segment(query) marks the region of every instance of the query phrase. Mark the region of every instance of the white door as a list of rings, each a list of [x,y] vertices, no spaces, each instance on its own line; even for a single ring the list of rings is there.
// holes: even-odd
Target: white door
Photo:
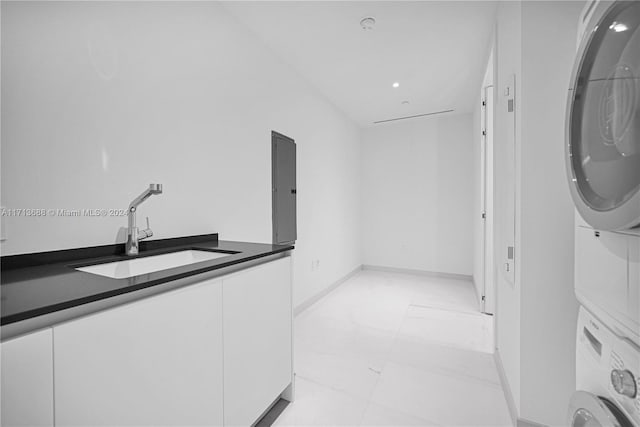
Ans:
[[[55,426],[152,426],[221,425],[223,420],[222,305],[222,282],[210,280],[202,283],[149,298],[82,318],[54,327],[55,387]]]
[[[292,383],[292,332],[291,267],[290,258],[286,257],[238,273],[223,279],[224,307],[224,422],[226,426],[251,426],[269,406]]]
[[[21,426],[54,426],[53,379],[52,329],[45,330],[33,333],[6,341],[1,344],[1,423],[2,427]]]

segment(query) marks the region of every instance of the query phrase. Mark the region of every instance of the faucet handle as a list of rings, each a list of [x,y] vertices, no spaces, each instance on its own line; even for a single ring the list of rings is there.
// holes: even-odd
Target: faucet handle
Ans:
[[[153,236],[153,232],[150,228],[149,223],[149,219],[150,218],[146,217],[146,221],[147,225],[146,229],[142,230],[138,230],[138,240],[142,240]]]

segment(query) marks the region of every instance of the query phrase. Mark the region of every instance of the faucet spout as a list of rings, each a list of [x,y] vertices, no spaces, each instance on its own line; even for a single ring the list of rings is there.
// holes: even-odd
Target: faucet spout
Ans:
[[[150,184],[149,188],[143,192],[131,202],[129,206],[129,210],[131,211],[131,208],[136,208],[147,199],[152,195],[161,194],[163,191],[162,184]]]
[[[128,224],[126,248],[126,255],[137,255],[139,251],[138,245],[139,241],[144,239],[153,235],[153,233],[147,224],[147,229],[140,231],[139,232],[136,223],[136,215],[137,207],[151,196],[163,193],[162,184],[150,184],[149,188],[142,193],[131,202],[128,209]]]

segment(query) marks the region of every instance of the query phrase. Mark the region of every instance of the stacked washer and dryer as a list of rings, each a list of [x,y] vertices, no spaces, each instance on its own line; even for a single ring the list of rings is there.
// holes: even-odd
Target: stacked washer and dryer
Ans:
[[[575,247],[575,293],[581,305],[577,324],[576,379],[577,389],[570,402],[568,423],[573,427],[610,426],[640,426],[640,1],[595,1],[587,3],[580,17],[579,26],[579,46],[569,91],[566,127],[566,156],[569,185],[576,208]]]

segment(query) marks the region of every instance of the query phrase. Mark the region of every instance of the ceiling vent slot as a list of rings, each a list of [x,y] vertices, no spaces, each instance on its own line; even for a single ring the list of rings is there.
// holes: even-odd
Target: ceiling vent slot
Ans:
[[[408,116],[401,117],[384,120],[376,121],[372,123],[374,124],[378,124],[382,123],[395,121],[408,119],[422,117],[434,115],[447,113],[455,111],[456,110],[451,109],[447,110],[446,110],[428,113],[416,115]]]

